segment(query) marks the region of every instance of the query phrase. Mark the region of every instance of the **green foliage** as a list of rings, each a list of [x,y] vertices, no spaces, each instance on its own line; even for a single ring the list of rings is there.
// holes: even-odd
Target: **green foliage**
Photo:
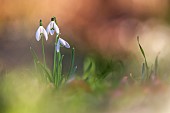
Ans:
[[[154,69],[152,65],[149,67],[147,61],[145,53],[139,41],[139,37],[138,35],[137,39],[140,50],[144,58],[144,63],[142,65],[142,69],[141,80],[140,78],[141,82],[141,83],[145,82],[151,79],[151,75],[152,76],[156,77],[158,72],[158,56],[159,54],[156,56],[154,64]]]
[[[143,49],[139,41],[139,37],[138,35],[137,39],[140,50],[144,58],[144,62],[142,66],[142,79],[140,80],[144,81],[148,79],[149,77],[149,69],[147,61],[144,50]],[[145,75],[146,75],[146,76],[145,77]]]
[[[41,63],[37,55],[34,50],[30,47],[31,52],[33,57],[36,70],[40,73],[41,73],[43,80],[45,80],[47,82],[54,84],[55,87],[58,87],[62,85],[60,84],[65,84],[69,77],[75,73],[76,69],[76,67],[74,65],[74,56],[75,52],[73,47],[72,54],[72,56],[70,68],[68,75],[63,75],[62,72],[62,63],[64,56],[63,54],[61,57],[61,53],[55,53],[57,54],[55,59],[58,59],[55,62],[58,64],[56,65],[52,65],[54,66],[53,69],[55,70],[50,70],[46,65]],[[64,83],[62,82],[63,80],[64,82]]]
[[[108,85],[112,87],[117,86],[122,78],[125,72],[125,69],[123,61],[114,59],[114,60],[102,58],[103,57],[87,57],[84,62],[84,69],[83,67],[84,73],[82,78],[89,84],[91,88],[98,91],[101,90],[101,91],[107,89]]]
[[[73,76],[73,75],[75,72],[77,68],[77,66],[74,66],[75,58],[75,49],[73,47],[72,49],[71,62],[69,72],[67,76],[67,79],[69,79],[69,77]]]
[[[105,96],[100,95],[96,95],[96,93],[94,92],[88,92],[82,89],[80,89],[75,91],[74,87],[70,87],[70,89],[63,88],[59,90],[55,90],[51,85],[52,84],[44,84],[44,82],[39,81],[38,77],[40,73],[38,73],[34,70],[30,69],[23,69],[19,68],[21,69],[14,70],[10,72],[2,78],[2,76],[1,75],[0,84],[0,112],[3,113],[56,113],[100,113],[105,107],[109,107],[107,105],[109,101],[107,100]],[[71,86],[71,83],[66,85]],[[75,86],[78,87],[80,86]]]
[[[72,52],[71,59],[70,68],[67,75],[63,75],[62,70],[62,66],[63,66],[62,64],[64,56],[65,55],[62,55],[60,51],[58,52],[56,51],[56,47],[58,43],[60,36],[60,34],[57,34],[56,37],[54,45],[54,55],[53,64],[53,68],[51,71],[48,67],[46,63],[45,50],[43,38],[41,38],[42,42],[42,50],[43,62],[42,64],[38,57],[35,51],[35,50],[30,47],[30,50],[32,54],[34,61],[35,67],[37,71],[37,72],[41,73],[42,77],[41,78],[48,83],[52,83],[56,88],[60,87],[61,85],[66,83],[70,76],[72,76],[75,72],[77,68],[74,64],[75,59],[74,58],[75,54],[75,50],[76,49],[72,48]],[[66,43],[65,41],[64,43]],[[59,46],[61,46],[60,44]]]
[[[158,73],[158,58],[159,54],[158,54],[155,59],[155,61],[154,68],[155,66],[154,70],[154,74],[157,75]]]

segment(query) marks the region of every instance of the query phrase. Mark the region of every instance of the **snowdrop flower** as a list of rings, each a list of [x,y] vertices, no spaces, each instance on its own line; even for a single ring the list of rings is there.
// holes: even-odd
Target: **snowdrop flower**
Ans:
[[[65,47],[68,48],[70,48],[70,46],[66,41],[61,38],[59,38],[56,46],[56,51],[59,52],[60,50],[60,44]]]
[[[55,21],[55,17],[54,17],[50,19],[52,20],[51,21],[48,25],[46,30],[48,35],[50,33],[52,35],[53,35],[55,31],[58,35],[59,33],[59,28],[56,23]]]
[[[36,32],[36,40],[39,41],[41,39],[42,35],[43,34],[46,40],[48,40],[48,36],[46,31],[42,25],[42,20],[40,20],[40,25]]]

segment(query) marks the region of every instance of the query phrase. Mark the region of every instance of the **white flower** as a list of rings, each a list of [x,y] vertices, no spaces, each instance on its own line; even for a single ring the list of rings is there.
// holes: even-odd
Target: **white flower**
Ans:
[[[52,35],[53,35],[55,31],[58,35],[59,33],[59,28],[56,23],[55,20],[55,18],[52,18],[50,23],[48,25],[46,30],[48,35],[50,33]]]
[[[59,38],[56,46],[56,51],[59,52],[60,50],[60,44],[65,47],[68,48],[70,48],[70,46],[66,41],[61,38]]]
[[[36,40],[39,41],[41,39],[42,35],[43,34],[46,40],[48,40],[48,36],[46,31],[42,25],[42,21],[40,19],[40,25],[36,32]]]

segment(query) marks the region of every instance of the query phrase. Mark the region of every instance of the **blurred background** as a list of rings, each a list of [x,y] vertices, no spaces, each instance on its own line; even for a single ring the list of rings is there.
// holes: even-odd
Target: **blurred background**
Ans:
[[[0,0],[0,75],[4,75],[8,72],[9,77],[1,76],[0,81],[0,112],[7,113],[35,113],[39,112],[43,113],[63,111],[68,112],[72,111],[75,113],[86,113],[92,110],[97,111],[96,113],[104,112],[102,111],[105,110],[110,113],[116,112],[118,113],[134,113],[138,112],[153,113],[163,113],[169,111],[169,97],[170,91],[167,92],[164,83],[169,82],[170,78],[169,74],[170,58],[170,0]],[[30,50],[30,46],[33,47],[40,58],[42,56],[41,43],[36,41],[35,36],[36,31],[39,26],[39,20],[42,19],[44,28],[46,28],[50,21],[52,16],[56,16],[61,33],[62,38],[69,42],[70,46],[75,48],[76,53],[75,60],[75,64],[78,68],[78,75],[83,75],[83,66],[88,69],[89,64],[96,64],[91,66],[91,70],[87,74],[93,77],[99,76],[98,79],[105,78],[105,81],[100,82],[95,85],[87,85],[84,81],[69,83],[66,84],[72,89],[80,88],[85,90],[82,93],[74,89],[71,93],[65,92],[67,89],[60,92],[55,92],[51,89],[52,85],[47,86],[40,83],[36,77],[39,76],[32,70],[31,70],[34,64]],[[157,79],[151,80],[151,86],[147,86],[147,83],[140,88],[135,83],[136,75],[141,76],[141,67],[144,60],[137,42],[137,36],[139,36],[141,45],[145,51],[149,66],[149,67],[154,68],[153,64],[156,56],[159,54],[158,71],[156,77],[161,77],[162,82]],[[45,44],[46,55],[48,62],[48,66],[51,66],[53,58],[54,44],[55,36],[49,36],[49,40]],[[65,56],[63,64],[64,64],[63,68],[68,71],[71,54],[71,49],[62,48],[62,52]],[[90,87],[96,87],[93,93],[84,89],[94,89]],[[137,86],[130,87],[133,83]],[[114,90],[110,88],[117,88]],[[134,77],[135,79],[130,79]]]
[[[170,1],[168,0],[107,0],[38,0],[28,0],[30,1],[22,0],[0,0],[0,63],[2,67],[13,68],[17,67],[21,65],[26,65],[33,64],[32,56],[31,56],[29,48],[31,45],[41,56],[41,43],[35,41],[35,33],[39,25],[39,19],[42,19],[44,27],[46,28],[52,16],[56,16],[58,23],[60,29],[62,34],[61,36],[76,48],[76,53],[77,57],[76,59],[81,61],[88,54],[95,54],[100,55],[104,57],[117,57],[121,59],[125,59],[129,57],[137,59],[142,57],[138,47],[136,37],[140,36],[141,43],[146,52],[148,59],[151,60],[156,57],[159,52],[161,52],[162,61],[167,62],[164,58],[167,58],[168,54],[170,53],[169,48],[169,39],[170,29],[169,25],[170,21]],[[53,46],[54,36],[50,36],[48,41],[45,43],[47,56],[51,62],[52,61],[53,51]],[[70,56],[69,50],[63,49],[69,55],[64,55],[68,57]]]

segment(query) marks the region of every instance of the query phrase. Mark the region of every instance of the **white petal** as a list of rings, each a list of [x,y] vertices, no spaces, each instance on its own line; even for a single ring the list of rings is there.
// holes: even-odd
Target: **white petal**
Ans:
[[[64,40],[61,38],[59,38],[58,41],[59,41],[61,45],[65,46],[65,40]]]
[[[54,35],[54,30],[51,29],[55,29],[53,27],[54,21],[51,21],[50,24],[50,34],[53,35]]]
[[[46,30],[48,35],[50,32],[50,23],[49,23]]]
[[[47,34],[51,33],[50,34],[50,35],[54,35],[54,29],[53,31],[55,22],[53,21],[52,21],[48,24],[47,29]]]
[[[45,29],[43,27],[43,33],[46,40],[47,42],[48,38],[48,35]]]
[[[53,21],[51,21],[50,24],[50,29],[54,28],[54,26],[55,22]]]
[[[54,35],[54,30],[50,30],[50,34],[53,35]]]
[[[56,51],[59,52],[60,50],[60,42],[58,40],[56,47]]]
[[[38,27],[40,28],[40,34],[44,32],[44,27],[42,26]]]
[[[54,30],[55,30],[58,35],[59,33],[59,28],[56,24],[55,22],[54,24]]]
[[[36,39],[38,42],[41,38],[40,33],[40,28],[42,27],[39,27],[36,32]]]
[[[59,38],[59,43],[60,41],[61,45],[65,46],[66,48],[70,48],[70,46],[66,41],[61,38]]]
[[[66,43],[65,47],[68,48],[70,48],[70,45],[66,42],[64,43]]]

